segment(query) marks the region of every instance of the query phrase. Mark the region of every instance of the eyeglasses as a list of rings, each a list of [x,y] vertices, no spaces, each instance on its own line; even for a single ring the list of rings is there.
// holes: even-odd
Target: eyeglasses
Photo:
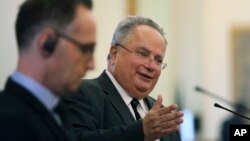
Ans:
[[[147,63],[145,62],[149,62],[151,58],[150,57],[149,53],[147,53],[144,51],[138,51],[140,50],[133,52],[135,51],[132,51],[124,46],[118,43],[116,43],[115,46],[118,46],[124,49],[138,57],[138,58],[142,60],[142,62]],[[165,62],[164,64],[162,58],[154,58],[154,60],[153,60],[157,66],[159,66],[162,70],[167,67],[167,65]]]
[[[79,46],[79,48],[83,54],[93,54],[95,47],[95,43],[88,43],[84,44],[74,39],[63,33],[62,32],[56,31],[56,35],[60,37],[64,38],[69,41],[76,45],[78,48]]]

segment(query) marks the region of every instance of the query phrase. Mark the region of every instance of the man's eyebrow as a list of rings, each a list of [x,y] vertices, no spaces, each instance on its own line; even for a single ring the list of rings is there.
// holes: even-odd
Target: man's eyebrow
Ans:
[[[143,46],[138,46],[137,49],[138,50],[142,50],[148,52],[152,52],[145,47]]]
[[[140,46],[136,49],[138,50],[142,50],[148,52],[146,53],[151,53],[151,51],[147,49],[147,48],[143,46]],[[156,54],[155,57],[160,58],[158,57],[164,58],[164,53],[162,54]]]

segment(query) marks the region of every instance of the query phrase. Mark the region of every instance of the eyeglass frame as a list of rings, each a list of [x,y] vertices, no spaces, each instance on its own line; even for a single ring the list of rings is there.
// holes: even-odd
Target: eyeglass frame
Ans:
[[[86,53],[92,54],[94,53],[95,47],[95,43],[80,43],[82,42],[75,40],[77,39],[74,39],[67,35],[61,32],[56,30],[55,32],[57,37],[61,37],[69,41],[74,44],[80,49],[83,54],[88,54]]]
[[[122,48],[133,54],[138,57],[138,58],[143,59],[149,58],[149,55],[145,56],[141,55],[143,54],[138,54],[138,52],[135,52],[125,47],[125,46],[118,43],[115,43],[114,46],[117,46]],[[161,66],[161,70],[165,69],[167,66],[167,64],[163,62],[157,62],[157,60],[155,59],[153,59],[154,63],[157,65]]]

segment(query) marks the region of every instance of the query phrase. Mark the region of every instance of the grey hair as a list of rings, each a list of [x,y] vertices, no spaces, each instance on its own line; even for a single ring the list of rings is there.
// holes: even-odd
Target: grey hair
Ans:
[[[119,23],[113,35],[112,41],[111,44],[113,47],[116,43],[120,43],[121,44],[125,42],[128,36],[133,30],[136,26],[141,25],[146,25],[151,27],[157,30],[162,36],[164,40],[165,44],[166,45],[167,45],[167,41],[165,37],[165,34],[162,28],[156,23],[152,20],[151,19],[139,16],[130,16],[126,18]]]

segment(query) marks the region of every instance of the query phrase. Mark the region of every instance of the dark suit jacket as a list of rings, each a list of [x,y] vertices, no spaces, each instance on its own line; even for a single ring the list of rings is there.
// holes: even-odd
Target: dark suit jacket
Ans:
[[[58,125],[56,121],[46,108],[27,90],[10,79],[9,79],[6,85],[5,90],[0,93],[0,141],[67,141],[69,137],[66,137],[66,132]]]
[[[144,141],[144,136],[143,132],[142,121],[136,122],[133,116],[111,81],[108,77],[106,73],[102,73],[101,76],[96,79],[90,80],[84,80],[78,93],[69,95],[64,101],[70,108],[70,115],[71,119],[69,120],[79,140],[80,141],[140,141]],[[175,134],[170,134],[165,137],[160,140],[162,141],[179,141],[178,135],[174,133]],[[144,99],[148,107],[151,108],[155,100],[150,97]]]

